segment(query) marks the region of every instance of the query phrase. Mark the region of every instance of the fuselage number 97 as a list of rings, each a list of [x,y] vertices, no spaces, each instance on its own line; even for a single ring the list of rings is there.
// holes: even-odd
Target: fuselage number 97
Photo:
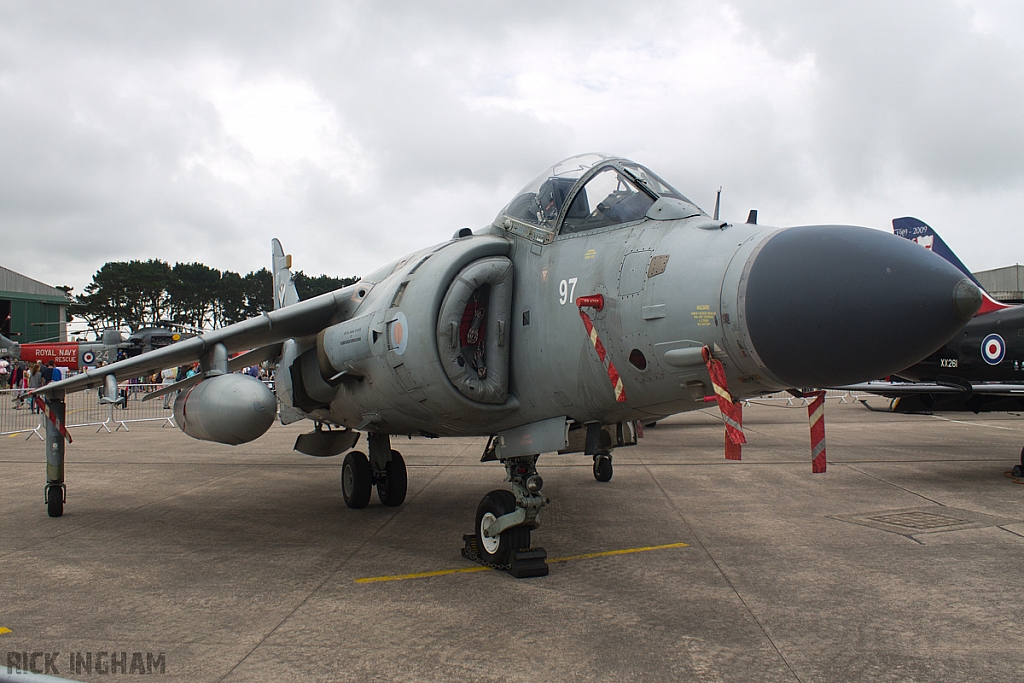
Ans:
[[[566,280],[560,280],[559,287],[560,304],[564,305],[568,302],[574,300],[574,293],[578,278],[573,277]]]

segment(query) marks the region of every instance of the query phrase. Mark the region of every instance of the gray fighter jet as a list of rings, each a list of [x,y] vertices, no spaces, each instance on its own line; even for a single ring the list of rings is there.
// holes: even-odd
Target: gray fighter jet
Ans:
[[[708,359],[721,362],[733,400],[796,387],[836,386],[879,377],[914,364],[942,346],[972,317],[982,302],[978,288],[942,258],[891,234],[859,227],[814,225],[783,229],[715,220],[645,167],[623,158],[591,153],[560,161],[525,186],[486,228],[459,230],[451,240],[406,256],[335,292],[300,302],[290,280],[290,259],[274,240],[275,311],[42,388],[51,415],[47,435],[47,497],[51,516],[61,515],[64,499],[63,394],[100,385],[113,398],[117,380],[198,359],[203,373],[167,390],[180,391],[173,414],[181,430],[196,438],[236,445],[262,436],[279,414],[281,421],[314,420],[314,431],[299,437],[295,449],[313,456],[345,455],[341,477],[344,500],[353,509],[367,506],[374,486],[383,505],[403,503],[408,479],[402,455],[390,446],[391,435],[491,436],[482,459],[502,462],[512,490],[491,491],[480,501],[470,546],[483,562],[506,567],[527,547],[545,501],[536,467],[539,453],[583,452],[594,459],[594,475],[603,482],[612,477],[612,449],[636,444],[638,424],[706,406],[705,398],[714,395]],[[232,370],[266,360],[274,362],[276,398],[260,381]],[[364,432],[368,455],[353,449]]]

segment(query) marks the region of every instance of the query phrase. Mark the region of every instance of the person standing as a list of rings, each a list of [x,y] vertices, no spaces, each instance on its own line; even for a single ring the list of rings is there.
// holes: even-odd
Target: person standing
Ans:
[[[166,388],[174,384],[177,376],[177,369],[173,367],[163,369],[161,373],[162,387]],[[177,392],[169,392],[164,394],[163,407],[165,409],[170,409],[172,398],[175,396]]]
[[[24,392],[23,378],[24,374],[24,363],[20,361],[15,361],[12,368],[11,379],[11,386],[14,398],[20,397]],[[21,407],[21,402],[16,402],[13,409],[18,411]]]
[[[45,366],[41,368],[42,381],[42,385],[44,386],[50,383],[52,380],[54,366],[54,362],[51,360],[45,364]]]
[[[44,377],[39,362],[30,365],[30,373],[28,384],[29,391],[43,387],[44,382]],[[40,412],[34,399],[30,402],[31,412],[34,414]]]

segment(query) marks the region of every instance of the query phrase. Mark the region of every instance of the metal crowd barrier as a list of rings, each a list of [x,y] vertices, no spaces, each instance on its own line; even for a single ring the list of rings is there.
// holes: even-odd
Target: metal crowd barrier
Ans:
[[[121,383],[118,388],[124,400],[117,404],[101,403],[98,389],[68,394],[66,398],[66,420],[68,428],[95,426],[97,432],[105,430],[109,433],[123,429],[129,431],[129,424],[147,422],[162,422],[161,427],[177,426],[173,418],[172,408],[175,394],[168,401],[168,408],[164,408],[164,396],[148,401],[141,401],[146,395],[163,387],[158,384],[141,384]],[[26,434],[26,441],[34,435],[40,439],[44,439],[43,417],[41,413],[34,413],[28,402],[18,403],[13,400],[24,390],[0,390],[0,435]],[[808,399],[797,398],[785,392],[743,400],[746,406],[761,404],[795,406],[808,405]],[[830,390],[826,394],[826,401],[834,399],[841,405],[872,395]],[[267,384],[273,391],[273,382],[268,380]]]
[[[14,402],[14,398],[26,392],[24,390],[0,390],[0,435],[8,435],[26,433],[28,439],[34,434],[43,440],[43,431],[42,414],[34,413],[27,402],[20,404]]]
[[[129,424],[147,422],[162,422],[161,427],[176,427],[172,409],[176,393],[171,394],[165,409],[165,396],[142,402],[145,395],[162,388],[162,384],[135,384],[126,382],[118,385],[122,400],[117,403],[100,402],[99,389],[78,392],[66,395],[66,426],[70,428],[94,426],[97,432],[105,430],[109,433],[121,430],[130,431]],[[0,391],[0,435],[26,434],[26,441],[34,435],[44,440],[43,415],[34,411],[28,402],[17,402],[15,398],[27,392],[9,389]],[[266,381],[267,386],[273,391],[273,381]]]
[[[68,394],[66,398],[66,424],[68,428],[95,426],[97,432],[105,429],[108,433],[122,429],[129,431],[129,424],[150,421],[161,421],[163,426],[175,426],[171,407],[164,408],[163,396],[143,403],[142,398],[147,394],[159,389],[162,385],[122,383],[118,387],[124,400],[117,403],[101,403],[98,389]],[[19,402],[14,399],[25,392],[21,390],[1,390],[0,395],[0,435],[26,433],[26,439],[36,436],[43,440],[43,416],[34,410],[28,402]],[[173,405],[173,394],[168,405]]]
[[[788,406],[809,406],[810,400],[806,398],[797,398],[785,391],[754,398],[745,399],[741,402],[745,405],[770,404],[784,403]],[[846,404],[860,399],[873,397],[873,394],[852,392],[843,390],[826,390],[825,401],[836,399],[838,404]]]

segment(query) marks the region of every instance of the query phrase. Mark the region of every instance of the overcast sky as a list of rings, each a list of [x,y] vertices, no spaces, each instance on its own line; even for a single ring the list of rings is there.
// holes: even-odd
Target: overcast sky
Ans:
[[[237,2],[0,2],[0,264],[50,284],[69,284],[80,293],[103,262],[132,259],[193,260],[243,273],[269,265],[270,239],[277,235],[306,274],[360,275],[415,249],[447,239],[459,228],[485,226],[522,185],[560,158],[592,150],[626,156],[649,166],[710,213],[716,188],[723,186],[723,218],[742,222],[753,207],[765,224],[848,223],[889,230],[894,216],[914,215],[933,225],[972,270],[1024,262],[1024,4],[1016,0],[941,0],[829,3],[818,0],[619,2]]]

